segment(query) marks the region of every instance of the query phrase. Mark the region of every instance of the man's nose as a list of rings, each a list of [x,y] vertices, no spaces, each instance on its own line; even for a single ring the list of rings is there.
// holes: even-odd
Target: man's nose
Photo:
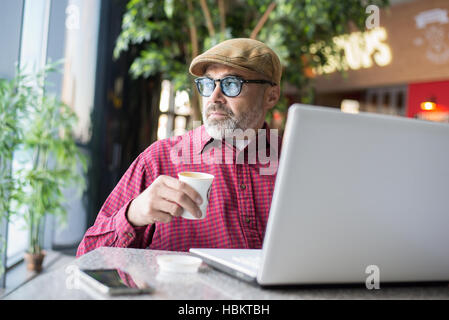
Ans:
[[[216,85],[214,89],[214,90],[208,100],[214,103],[220,102],[218,103],[224,103],[226,98],[221,89],[220,82],[218,81],[216,81]]]

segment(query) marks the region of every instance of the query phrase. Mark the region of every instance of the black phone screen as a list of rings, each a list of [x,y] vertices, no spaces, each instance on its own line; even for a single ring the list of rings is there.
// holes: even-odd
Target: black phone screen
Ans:
[[[111,288],[137,288],[137,286],[134,282],[131,276],[127,273],[119,269],[107,269],[85,270],[84,268],[83,272],[104,285]]]

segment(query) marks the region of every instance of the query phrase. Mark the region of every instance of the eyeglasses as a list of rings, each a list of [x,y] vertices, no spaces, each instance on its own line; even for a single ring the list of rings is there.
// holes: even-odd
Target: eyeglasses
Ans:
[[[239,77],[235,76],[227,76],[222,79],[213,79],[206,77],[202,77],[195,79],[196,86],[199,92],[202,96],[207,97],[211,96],[216,86],[216,81],[219,81],[221,90],[225,96],[230,97],[235,97],[239,95],[241,91],[242,87],[244,83],[255,83],[262,84],[266,83],[272,85],[270,86],[275,86],[276,84],[270,81],[264,80],[245,80]]]

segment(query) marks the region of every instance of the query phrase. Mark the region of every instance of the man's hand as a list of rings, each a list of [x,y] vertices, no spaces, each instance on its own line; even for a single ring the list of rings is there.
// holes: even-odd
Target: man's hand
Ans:
[[[151,185],[132,201],[128,208],[127,217],[129,222],[134,226],[144,226],[152,224],[156,221],[166,223],[170,222],[174,216],[181,216],[184,209],[190,212],[197,217],[201,217],[201,212],[198,205],[202,203],[201,196],[189,185],[171,176],[161,175],[155,179]]]

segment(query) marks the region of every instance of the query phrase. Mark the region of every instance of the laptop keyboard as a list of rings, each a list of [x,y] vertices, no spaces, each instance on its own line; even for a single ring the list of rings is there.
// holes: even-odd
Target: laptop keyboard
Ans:
[[[234,261],[245,266],[255,269],[258,269],[260,265],[260,256],[251,256],[247,257],[237,256],[233,256],[232,259]]]

